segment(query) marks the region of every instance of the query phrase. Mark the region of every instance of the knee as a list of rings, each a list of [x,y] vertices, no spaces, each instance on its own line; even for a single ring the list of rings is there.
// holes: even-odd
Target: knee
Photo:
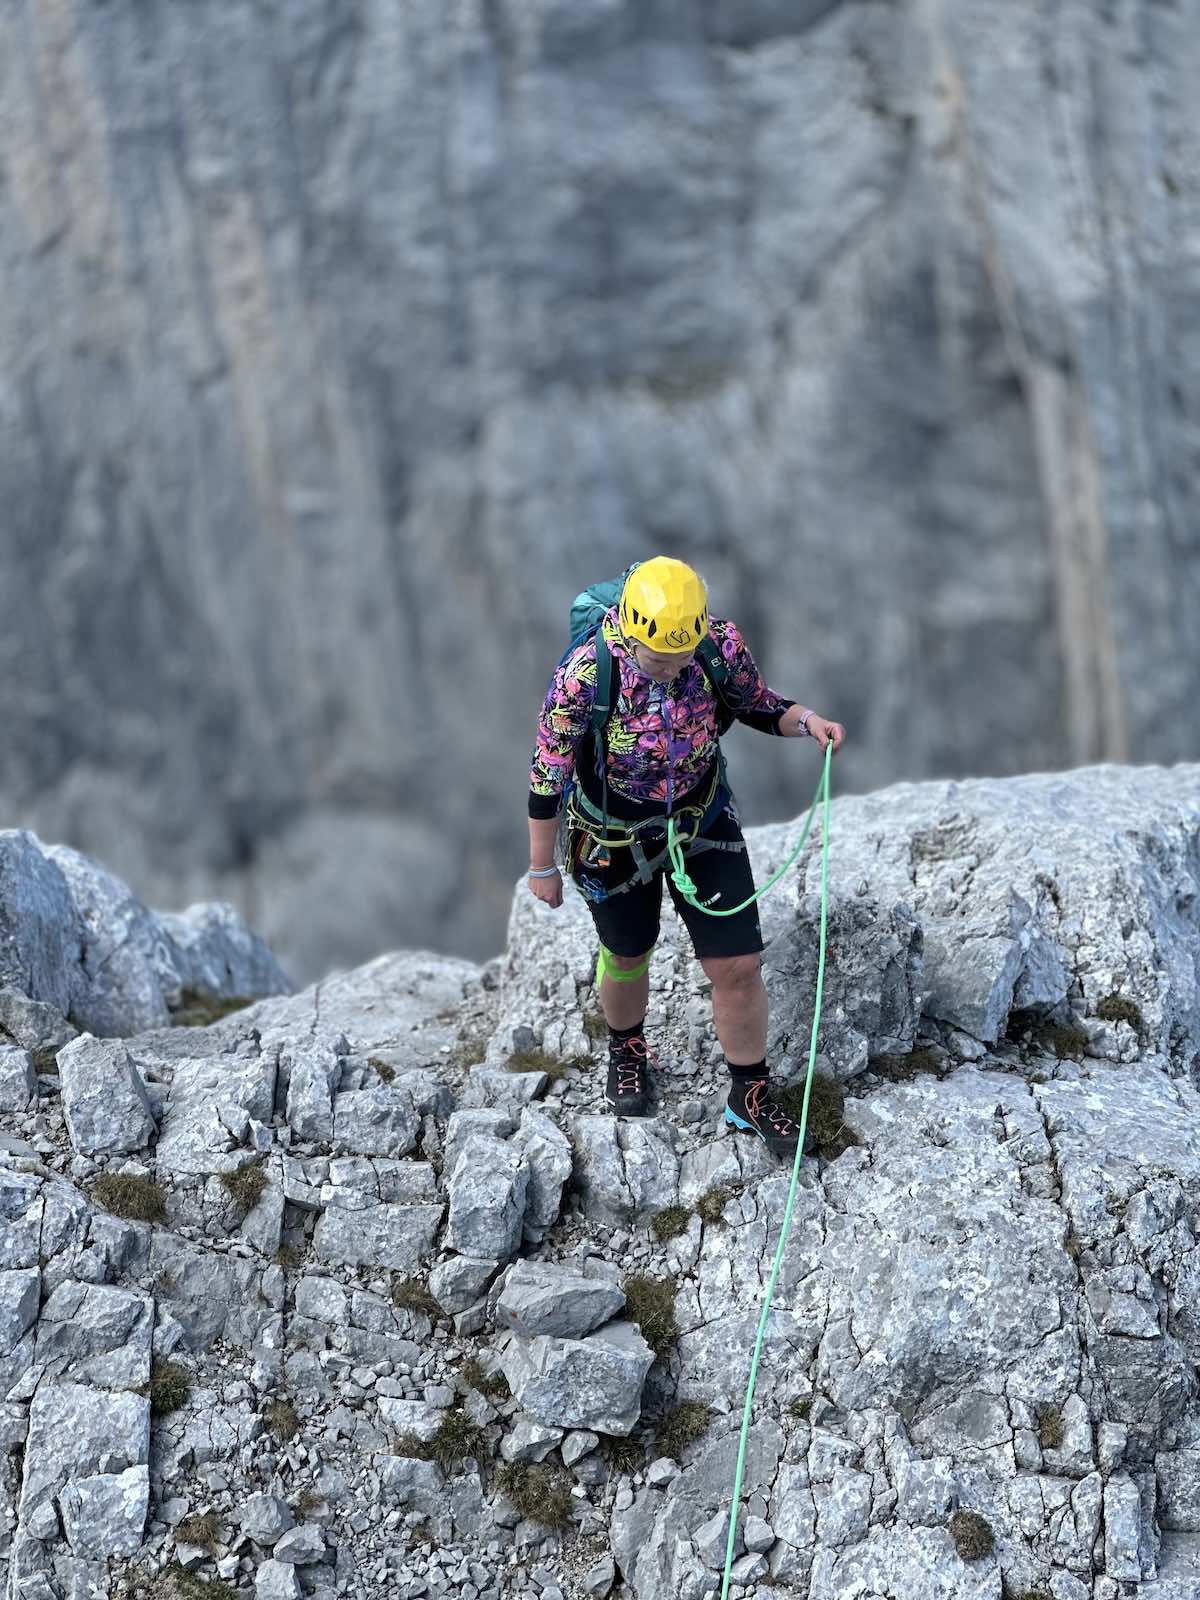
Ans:
[[[745,993],[754,991],[761,982],[761,958],[758,953],[722,958],[711,958],[703,962],[702,966],[714,989],[723,993]]]
[[[633,970],[649,962],[652,954],[652,949],[639,955],[631,956],[620,955],[610,951],[606,952],[606,959],[613,966],[620,970]]]

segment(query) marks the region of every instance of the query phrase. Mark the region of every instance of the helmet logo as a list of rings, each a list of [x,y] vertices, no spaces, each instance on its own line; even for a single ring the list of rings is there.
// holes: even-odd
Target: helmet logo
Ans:
[[[674,648],[681,649],[687,646],[691,641],[691,633],[686,627],[674,629],[666,635],[666,642]]]

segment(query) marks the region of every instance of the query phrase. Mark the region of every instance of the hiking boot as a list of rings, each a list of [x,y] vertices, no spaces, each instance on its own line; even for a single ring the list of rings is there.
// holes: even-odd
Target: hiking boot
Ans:
[[[725,1121],[739,1130],[756,1133],[763,1141],[771,1154],[781,1159],[794,1160],[801,1126],[770,1098],[768,1079],[762,1078],[744,1084],[736,1083],[731,1087],[725,1111]],[[806,1127],[805,1154],[811,1150],[813,1142],[811,1133]]]
[[[636,1036],[610,1043],[608,1073],[606,1091],[606,1105],[617,1116],[643,1117],[649,1114],[650,1088],[650,1073],[655,1060],[642,1036]]]

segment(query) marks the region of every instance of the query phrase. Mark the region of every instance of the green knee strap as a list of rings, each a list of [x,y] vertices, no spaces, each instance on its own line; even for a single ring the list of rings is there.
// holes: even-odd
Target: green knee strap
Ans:
[[[621,969],[616,967],[611,958],[613,954],[601,943],[597,962],[595,982],[598,988],[606,974],[613,982],[629,982],[641,978],[649,969],[652,952],[648,953],[637,967],[630,969]]]

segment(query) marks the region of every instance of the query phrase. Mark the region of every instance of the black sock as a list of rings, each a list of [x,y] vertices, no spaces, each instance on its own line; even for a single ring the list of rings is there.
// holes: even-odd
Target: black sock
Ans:
[[[747,1065],[734,1064],[726,1061],[731,1077],[731,1082],[728,1099],[732,1102],[741,1103],[750,1084],[767,1076],[765,1057],[762,1061]]]
[[[626,1029],[615,1029],[609,1025],[609,1043],[611,1047],[633,1038],[642,1036],[645,1021],[644,1016],[639,1022]]]

